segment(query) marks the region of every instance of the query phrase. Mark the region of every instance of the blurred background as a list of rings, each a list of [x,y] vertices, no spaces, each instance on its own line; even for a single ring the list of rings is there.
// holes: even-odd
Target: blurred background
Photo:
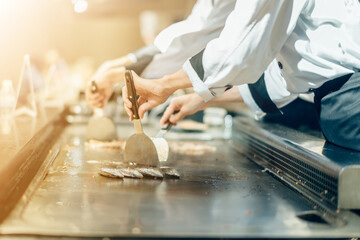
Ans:
[[[25,54],[29,54],[32,64],[44,75],[49,69],[50,64],[58,59],[62,59],[69,66],[81,65],[83,79],[92,73],[103,61],[122,56],[143,46],[153,38],[160,31],[167,26],[183,19],[190,13],[195,0],[67,0],[0,0],[0,80],[11,79],[15,84],[19,77]]]

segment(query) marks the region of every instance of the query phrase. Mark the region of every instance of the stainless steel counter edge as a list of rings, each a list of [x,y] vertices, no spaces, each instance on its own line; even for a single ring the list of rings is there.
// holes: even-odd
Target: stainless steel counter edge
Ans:
[[[26,190],[41,167],[52,146],[66,124],[67,124],[65,120],[66,110],[65,110],[58,113],[33,135],[29,141],[18,151],[5,167],[0,169],[0,225],[13,209]]]
[[[244,118],[237,118],[234,124],[233,138],[237,147],[247,146],[244,150],[253,149],[249,153],[254,155],[253,160],[259,164],[269,168],[278,178],[288,180],[291,186],[303,193],[307,196],[316,199],[319,205],[326,205],[334,210],[339,209],[359,209],[360,189],[360,184],[356,185],[360,178],[360,153],[355,151],[345,149],[328,143],[323,139],[317,138],[298,131],[274,124],[269,124],[258,122],[250,121]],[[292,172],[292,163],[295,167],[296,173]]]

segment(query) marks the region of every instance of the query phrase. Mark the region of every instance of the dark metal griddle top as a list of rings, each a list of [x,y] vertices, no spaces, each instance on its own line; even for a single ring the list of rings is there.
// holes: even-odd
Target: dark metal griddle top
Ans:
[[[232,149],[231,142],[224,140],[217,140],[201,143],[217,147],[217,151],[198,156],[170,153],[170,158],[166,165],[173,166],[181,172],[181,179],[177,180],[127,179],[121,180],[105,178],[97,174],[98,169],[109,161],[122,161],[122,152],[86,149],[84,145],[86,125],[74,125],[67,126],[51,152],[58,153],[44,180],[39,172],[36,186],[30,186],[28,191],[11,214],[0,227],[0,234],[9,235],[83,236],[92,237],[96,236],[145,237],[263,237],[349,237],[359,235],[360,220],[357,215],[349,212],[344,215],[348,222],[342,226],[306,222],[295,216],[304,211],[313,210],[313,206],[301,196],[265,172],[252,162]],[[125,139],[132,131],[130,125],[118,127],[118,135]],[[147,134],[154,135],[149,127]],[[49,154],[49,158],[55,154]]]

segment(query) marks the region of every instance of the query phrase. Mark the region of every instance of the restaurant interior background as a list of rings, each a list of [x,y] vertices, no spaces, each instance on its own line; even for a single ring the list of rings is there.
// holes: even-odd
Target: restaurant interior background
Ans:
[[[130,163],[126,162],[126,148],[128,139],[137,134],[140,121],[133,127],[123,106],[120,83],[104,109],[92,109],[85,101],[84,88],[96,70],[104,61],[123,56],[151,42],[158,33],[167,26],[183,19],[191,12],[195,0],[0,0],[0,240],[69,239],[112,239],[116,238],[149,239],[233,239],[237,238],[250,239],[360,239],[360,183],[360,166],[360,153],[330,144],[322,136],[320,131],[301,126],[295,129],[269,121],[256,121],[253,111],[238,102],[212,106],[180,124],[173,126],[164,139],[156,135],[167,132],[160,129],[159,119],[164,109],[152,109],[141,121],[146,136],[155,137],[155,142],[166,143],[160,146],[161,161],[150,140],[155,163],[142,165],[134,156]],[[111,135],[112,142],[88,137],[92,129],[102,135]],[[302,108],[295,107],[294,117],[310,118]],[[142,144],[132,144],[135,154]],[[114,130],[109,134],[104,134],[106,129]],[[90,124],[95,118],[97,125]],[[145,169],[147,175],[139,173]],[[137,173],[129,175],[129,171]]]
[[[51,65],[60,60],[65,63],[69,74],[77,75],[77,81],[86,81],[101,63],[107,60],[122,56],[143,46],[147,43],[162,29],[169,25],[186,17],[191,11],[194,0],[66,0],[0,0],[0,80],[9,79],[13,81],[15,90],[19,78],[25,54],[29,54],[31,66],[35,68],[44,81]],[[34,82],[35,88],[41,88],[37,84],[35,78]]]

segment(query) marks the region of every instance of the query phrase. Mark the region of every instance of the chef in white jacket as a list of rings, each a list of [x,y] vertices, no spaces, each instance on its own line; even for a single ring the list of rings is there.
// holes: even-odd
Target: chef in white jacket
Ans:
[[[86,92],[87,102],[94,107],[103,107],[111,95],[114,84],[123,81],[125,67],[146,78],[158,78],[171,73],[180,68],[188,58],[202,50],[210,40],[218,37],[224,27],[227,17],[233,10],[237,0],[217,0],[213,1],[205,0],[198,0],[195,4],[190,15],[184,20],[171,25],[159,33],[152,45],[146,46],[138,50],[123,57],[105,62],[99,68],[92,78],[98,85],[99,89],[99,93],[93,94],[90,90],[90,86],[87,87]]]
[[[120,58],[105,62],[98,70],[93,78],[98,84],[99,92],[94,94],[90,92],[90,87],[87,88],[87,101],[94,107],[103,107],[111,95],[114,84],[122,80],[125,68],[133,70],[144,78],[158,78],[171,73],[180,68],[188,58],[201,51],[209,41],[219,36],[224,26],[228,15],[234,10],[236,0],[221,0],[217,1],[199,0],[196,3],[189,17],[183,21],[174,24],[165,29],[158,35],[153,44]],[[254,85],[245,85],[239,86],[239,89],[233,90],[223,98],[219,98],[212,103],[227,101],[240,102],[244,101],[256,114],[258,118],[264,116],[265,112],[279,114],[278,108],[283,107],[297,98],[297,94],[291,94],[286,89],[286,85],[275,60],[264,73],[264,83],[260,90]],[[269,106],[259,106],[258,102],[259,98],[254,99],[253,94],[269,99]]]
[[[135,76],[135,86],[140,97],[139,102],[139,112],[142,117],[144,112],[163,101],[177,89],[192,86],[204,103],[223,93],[232,86],[257,82],[270,62],[275,58],[286,82],[288,90],[294,93],[303,93],[314,92],[320,126],[327,140],[338,145],[360,151],[360,78],[359,74],[360,64],[360,4],[358,0],[335,1],[317,0],[298,0],[294,1],[268,0],[261,1],[237,1],[234,11],[229,15],[224,28],[219,37],[209,42],[205,49],[185,62],[183,69],[159,79],[150,81]],[[126,98],[127,92],[123,89],[126,107],[130,108],[131,104]]]

